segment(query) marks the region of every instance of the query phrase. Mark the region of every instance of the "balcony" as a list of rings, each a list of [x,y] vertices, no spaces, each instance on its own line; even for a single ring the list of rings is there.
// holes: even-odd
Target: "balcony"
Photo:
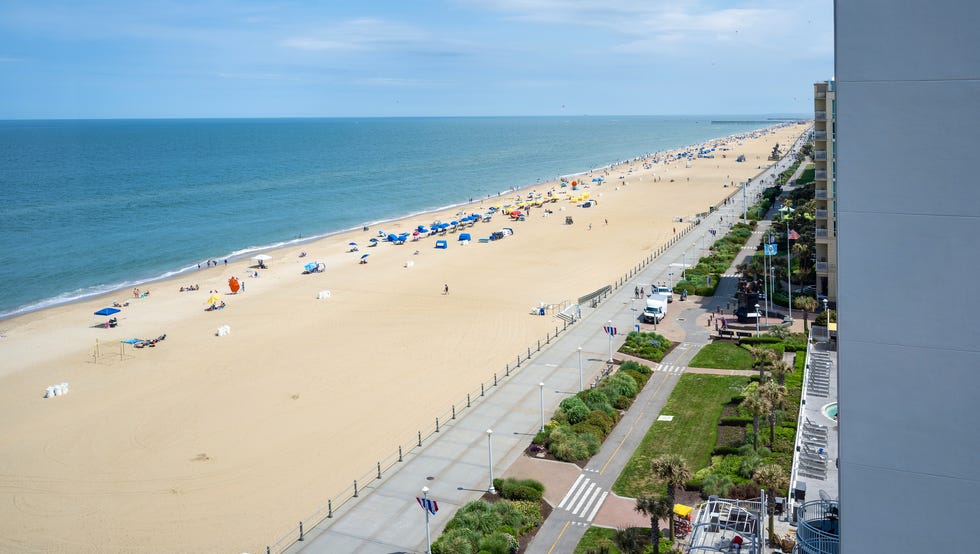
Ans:
[[[829,270],[829,262],[816,262],[816,270],[818,274],[826,274]]]
[[[827,118],[827,112],[825,111],[815,111],[815,119],[820,120],[826,120]]]
[[[815,173],[815,179],[818,180],[822,180],[826,181],[827,179],[827,172],[824,168],[824,170],[816,170]]]
[[[825,189],[817,189],[819,190],[815,190],[815,198],[821,200],[826,200],[828,197],[828,191]]]
[[[826,209],[816,209],[815,212],[815,217],[818,219],[827,219],[828,217],[828,210]]]
[[[816,238],[828,238],[829,234],[828,229],[824,228],[820,228],[816,229],[815,234]]]
[[[814,140],[822,141],[826,141],[827,139],[827,132],[825,131],[816,131],[814,134]]]
[[[827,151],[825,150],[816,150],[814,153],[814,159],[818,161],[826,161],[827,159]]]
[[[816,91],[814,97],[816,99],[825,99],[826,97],[826,91]]]
[[[818,500],[804,504],[798,507],[797,551],[806,554],[839,554],[839,502],[831,500]]]

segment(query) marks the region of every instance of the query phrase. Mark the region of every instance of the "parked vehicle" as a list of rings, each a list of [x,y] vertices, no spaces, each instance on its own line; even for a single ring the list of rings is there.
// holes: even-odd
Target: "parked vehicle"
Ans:
[[[647,298],[646,302],[646,306],[640,317],[641,321],[645,323],[660,323],[666,316],[668,308],[668,301],[666,297],[658,294],[654,294]]]
[[[673,302],[673,298],[672,289],[669,287],[655,285],[651,287],[652,289],[651,294],[658,294],[666,297],[668,303]]]

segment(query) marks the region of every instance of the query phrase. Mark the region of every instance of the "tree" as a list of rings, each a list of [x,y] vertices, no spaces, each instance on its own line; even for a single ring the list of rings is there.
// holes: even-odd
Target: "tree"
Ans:
[[[817,302],[814,298],[806,296],[797,296],[794,300],[794,307],[804,311],[804,333],[808,335],[808,314],[816,310],[817,306]]]
[[[758,450],[759,418],[764,414],[768,413],[769,409],[768,403],[760,395],[757,387],[742,401],[741,407],[753,414],[753,449]]]
[[[773,381],[770,381],[759,387],[758,391],[760,396],[768,406],[769,412],[768,418],[770,429],[770,436],[769,447],[773,449],[774,437],[774,430],[777,410],[784,406],[785,397],[788,393],[786,387]]]
[[[777,360],[770,368],[770,373],[780,385],[784,384],[786,375],[793,372],[793,367],[784,361],[782,360]]]
[[[754,364],[759,368],[760,376],[760,383],[765,382],[765,372],[777,359],[777,355],[775,351],[769,348],[758,346],[752,346],[749,350],[754,360]]]
[[[676,498],[676,487],[684,485],[692,477],[692,473],[685,459],[679,455],[675,454],[664,454],[652,461],[651,466],[653,472],[657,477],[666,482],[668,490],[668,497],[671,507],[675,504]],[[675,536],[673,518],[669,519],[670,540],[673,541]]]
[[[659,554],[660,530],[659,520],[667,518],[670,522],[672,527],[673,502],[668,498],[661,496],[655,496],[653,497],[641,497],[636,499],[635,510],[649,517],[650,517],[652,542],[654,554]]]
[[[758,467],[753,474],[753,478],[762,488],[766,490],[769,497],[774,499],[780,490],[788,487],[788,479],[780,465],[776,464],[769,464]],[[775,502],[772,500],[768,503],[769,529],[773,529],[774,506]]]

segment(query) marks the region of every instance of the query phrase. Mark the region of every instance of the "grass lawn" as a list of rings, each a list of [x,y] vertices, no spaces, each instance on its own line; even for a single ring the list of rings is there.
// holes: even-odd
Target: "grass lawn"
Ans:
[[[692,367],[705,368],[752,370],[753,360],[748,350],[732,342],[722,341],[716,341],[701,348],[688,365]]]
[[[685,373],[681,377],[661,413],[675,416],[671,422],[656,421],[648,431],[640,445],[613,486],[613,491],[620,495],[634,498],[655,493],[666,494],[666,488],[651,475],[650,464],[653,459],[665,453],[676,453],[684,457],[693,472],[707,466],[711,453],[717,442],[717,426],[724,405],[740,394],[749,381],[748,377],[736,377]]]
[[[595,526],[589,528],[574,550],[574,554],[585,554],[591,549],[597,550],[597,547],[603,545],[607,546],[609,554],[621,554],[621,551],[614,545],[612,541],[614,530]]]

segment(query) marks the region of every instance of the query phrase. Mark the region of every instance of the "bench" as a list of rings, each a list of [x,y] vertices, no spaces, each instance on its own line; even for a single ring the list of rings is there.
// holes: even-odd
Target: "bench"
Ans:
[[[751,332],[737,331],[736,334],[739,338],[748,337],[752,337],[753,333]]]

